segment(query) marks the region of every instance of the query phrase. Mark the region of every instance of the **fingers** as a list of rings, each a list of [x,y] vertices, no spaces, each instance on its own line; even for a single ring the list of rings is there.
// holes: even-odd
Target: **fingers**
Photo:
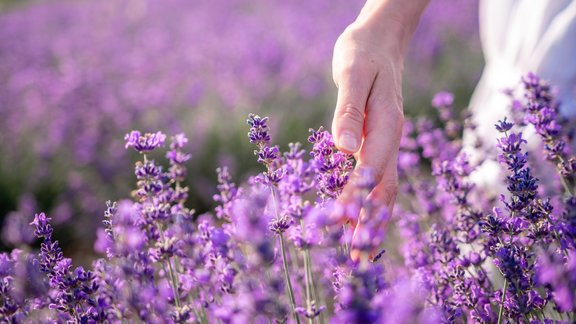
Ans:
[[[370,210],[364,209],[361,212],[351,240],[351,249],[350,256],[353,261],[358,261],[362,252],[369,253],[368,257],[371,260],[378,251],[378,247],[383,240],[384,232],[389,217],[392,213],[397,194],[398,187],[397,164],[397,153],[386,169],[382,179],[370,193],[367,198],[366,206],[370,206]],[[368,251],[364,250],[367,245],[372,248]]]
[[[378,77],[375,81],[367,103],[366,114],[366,119],[364,127],[364,141],[360,150],[357,155],[357,164],[350,180],[351,185],[345,187],[341,196],[340,200],[344,202],[351,202],[356,199],[363,199],[367,197],[358,197],[356,185],[361,179],[362,170],[371,170],[374,184],[385,183],[397,181],[392,176],[396,174],[396,159],[400,143],[404,119],[402,111],[402,100],[396,76],[391,72],[389,78]],[[385,172],[390,176],[384,179]]]
[[[370,193],[367,198],[367,202],[372,206],[381,207],[385,207],[391,214],[396,198],[398,191],[397,157],[398,153],[396,152],[393,156],[389,164],[387,165],[382,178],[376,186]]]
[[[364,128],[364,134],[365,138],[361,148],[357,155],[357,166],[351,177],[351,184],[345,188],[342,197],[342,201],[353,201],[369,207],[370,211],[365,208],[357,215],[347,215],[352,224],[356,225],[352,239],[351,259],[358,260],[362,250],[366,252],[366,246],[371,246],[375,249],[382,240],[384,226],[388,218],[387,215],[391,215],[398,188],[397,165],[397,159],[404,120],[402,110],[402,99],[394,74],[390,74],[390,78],[376,78],[366,106],[366,116]],[[365,196],[359,196],[358,183],[365,185],[366,179],[362,179],[363,170],[371,170],[375,186],[373,188],[365,186],[363,191]],[[371,254],[378,252],[372,249]]]
[[[380,183],[388,165],[392,162],[397,154],[400,142],[404,120],[401,93],[399,82],[393,70],[383,75],[381,73],[375,81],[370,97],[367,104],[365,130],[365,139],[361,149],[358,155],[358,161],[357,168],[367,168],[373,170],[376,183]]]
[[[375,73],[372,67],[359,64],[348,64],[347,67],[339,71],[335,71],[338,90],[337,102],[332,127],[332,131],[334,135],[335,144],[338,149],[347,153],[354,153],[358,151],[362,144],[362,139],[367,101],[375,78]]]

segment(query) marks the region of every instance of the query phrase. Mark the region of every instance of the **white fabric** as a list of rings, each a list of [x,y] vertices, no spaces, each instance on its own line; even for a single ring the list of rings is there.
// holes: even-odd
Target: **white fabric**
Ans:
[[[509,113],[510,99],[501,91],[518,86],[521,77],[529,72],[533,72],[555,85],[558,92],[557,97],[562,103],[560,112],[574,122],[576,115],[576,0],[480,0],[480,36],[486,64],[481,78],[471,99],[470,106],[481,139],[487,147],[494,147],[498,135],[493,125]],[[487,185],[494,185],[494,178],[498,177],[495,165],[489,162],[484,164],[474,178]],[[470,145],[473,140],[469,134],[465,134],[465,142]]]

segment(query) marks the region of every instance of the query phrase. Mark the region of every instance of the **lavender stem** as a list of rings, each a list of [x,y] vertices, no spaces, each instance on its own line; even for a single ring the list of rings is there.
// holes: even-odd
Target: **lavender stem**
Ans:
[[[504,305],[505,298],[508,285],[508,283],[507,279],[505,279],[504,284],[500,307],[498,317],[498,324],[501,324],[503,315]]]
[[[282,234],[279,235],[280,239],[280,244],[281,248],[283,265],[284,269],[285,279],[287,283],[288,290],[289,296],[291,302],[292,310],[294,316],[298,324],[300,324],[300,321],[295,309],[296,308],[294,295],[290,277],[289,275],[285,247],[283,236]]]

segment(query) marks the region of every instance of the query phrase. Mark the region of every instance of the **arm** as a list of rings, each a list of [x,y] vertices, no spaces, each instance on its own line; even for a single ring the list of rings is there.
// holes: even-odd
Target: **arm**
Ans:
[[[332,127],[336,145],[341,150],[348,153],[354,153],[357,160],[356,172],[352,176],[351,182],[357,177],[357,169],[368,168],[373,172],[376,185],[367,197],[374,205],[387,207],[391,213],[398,187],[397,172],[397,158],[403,123],[402,89],[401,91],[404,51],[429,0],[368,0],[355,21],[342,33],[335,44],[333,60],[333,79],[339,89]],[[342,195],[342,200],[346,201],[352,197],[352,186],[347,186]],[[353,220],[358,215],[350,215]],[[353,259],[358,257],[353,254]]]

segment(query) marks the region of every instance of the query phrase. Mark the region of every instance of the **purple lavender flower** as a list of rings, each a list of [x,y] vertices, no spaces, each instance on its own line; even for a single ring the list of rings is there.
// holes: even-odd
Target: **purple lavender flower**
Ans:
[[[19,309],[17,304],[10,295],[11,295],[12,286],[10,278],[5,278],[0,279],[0,295],[2,296],[1,300],[0,309],[0,314],[4,319],[9,320],[15,321],[15,314],[16,316]]]
[[[499,121],[495,126],[497,130],[501,133],[505,133],[512,129],[512,128],[514,125],[514,123],[507,121],[507,120],[506,116],[504,119]]]
[[[379,309],[373,307],[377,305],[371,305],[370,302],[377,294],[387,287],[386,283],[383,279],[383,267],[377,264],[373,264],[364,269],[360,268],[353,269],[351,275],[346,278],[339,289],[337,304],[339,310],[336,315],[336,320],[349,323],[375,323],[381,321]]]
[[[539,258],[539,262],[536,270],[538,283],[546,285],[552,289],[552,296],[558,308],[562,312],[576,312],[576,254],[573,250],[565,257],[557,253],[542,253]]]
[[[319,316],[326,308],[327,307],[323,306],[317,307],[314,302],[308,310],[303,307],[297,307],[296,310],[297,313],[306,317],[306,318],[313,319]]]
[[[247,121],[251,128],[248,134],[251,143],[255,144],[260,147],[263,147],[269,145],[271,138],[270,132],[267,124],[268,120],[268,117],[261,117],[257,115],[250,114]]]
[[[576,246],[576,197],[571,197],[566,200],[565,205],[565,209],[562,214],[562,217],[564,221],[561,226],[562,226],[563,230],[566,234],[567,238],[563,240],[563,246],[568,246],[575,250]]]
[[[29,224],[35,226],[35,230],[34,233],[36,237],[43,238],[47,239],[52,237],[51,236],[53,231],[52,227],[49,222],[51,218],[47,218],[45,214],[43,213],[39,213],[41,214],[36,214],[34,220]]]
[[[523,110],[525,114],[525,121],[532,125],[544,143],[544,152],[547,159],[554,162],[560,174],[564,187],[568,194],[574,195],[573,187],[576,183],[575,175],[576,171],[572,162],[574,158],[570,149],[570,145],[567,145],[570,136],[567,120],[561,118],[559,114],[559,104],[553,96],[550,84],[543,80],[533,73],[529,73],[521,79],[525,91],[524,96],[525,102],[519,102],[519,110]]]
[[[337,150],[333,141],[332,135],[325,131],[322,126],[317,130],[310,129],[311,134],[308,138],[308,141],[314,144],[311,154],[313,158],[313,167],[320,171],[316,176],[317,187],[320,198],[324,201],[335,198],[341,193],[349,178],[349,173],[352,169],[353,165],[351,155],[342,153]]]
[[[4,222],[2,229],[2,241],[6,244],[14,246],[18,246],[24,244],[30,244],[34,239],[34,234],[29,225],[30,219],[37,207],[36,201],[29,195],[25,195],[21,197],[19,202],[18,211],[11,212],[5,215]]]
[[[183,152],[182,150],[188,140],[184,134],[181,133],[176,135],[171,138],[170,150],[167,152],[166,156],[170,162],[170,166],[169,170],[170,176],[173,180],[177,182],[183,182],[186,176],[186,169],[184,165],[191,157],[191,155]],[[185,196],[180,199],[185,200]]]
[[[231,204],[236,197],[240,193],[236,186],[231,180],[231,176],[227,167],[217,169],[218,180],[218,184],[217,188],[219,192],[219,194],[213,196],[213,200],[222,204],[215,208],[217,218],[222,218],[229,221],[230,219],[230,212]]]
[[[84,271],[83,267],[72,268],[72,260],[64,257],[57,241],[52,242],[52,227],[49,222],[51,218],[47,218],[44,213],[36,215],[31,225],[35,225],[35,235],[43,240],[39,257],[39,263],[40,269],[48,276],[50,287],[56,290],[56,297],[51,305],[59,312],[69,318],[76,321],[86,321],[99,317],[98,312],[94,306],[96,306],[95,295],[98,291],[99,286],[94,280],[94,274],[90,271]]]
[[[262,173],[261,177],[255,179],[267,185],[277,186],[283,178],[286,171],[281,165],[281,155],[277,146],[270,146],[271,139],[269,127],[267,126],[268,117],[261,117],[250,113],[247,123],[251,126],[248,136],[251,143],[256,144],[258,149],[253,152],[258,158],[258,162],[262,164],[266,167],[266,171]]]
[[[159,132],[155,133],[148,133],[142,134],[138,131],[133,131],[128,134],[124,138],[126,142],[125,148],[132,147],[139,153],[146,153],[151,151],[158,147],[163,146],[165,141],[166,137],[163,133]]]
[[[431,103],[433,107],[437,108],[440,118],[445,124],[445,130],[447,135],[453,138],[457,137],[460,132],[462,128],[462,122],[455,119],[454,116],[455,115],[453,105],[454,101],[454,97],[452,93],[447,92],[443,91],[436,94],[433,98]]]
[[[364,207],[365,213],[360,218],[359,223],[356,227],[354,235],[354,239],[352,249],[366,255],[372,254],[371,259],[375,259],[376,253],[380,252],[378,249],[385,239],[385,225],[389,218],[389,214],[386,208],[376,209],[377,208]]]
[[[452,93],[444,91],[438,93],[433,97],[432,101],[432,105],[437,108],[443,107],[447,107],[452,106],[452,105],[454,101],[454,97]]]
[[[105,226],[105,231],[107,235],[111,238],[115,237],[114,236],[113,231],[113,220],[114,216],[117,211],[117,203],[115,202],[107,201],[106,203],[107,207],[106,211],[104,213],[104,219],[103,223]]]
[[[288,216],[284,215],[281,215],[276,218],[273,218],[269,224],[269,230],[273,232],[273,233],[280,234],[284,233],[291,225],[291,220]]]

